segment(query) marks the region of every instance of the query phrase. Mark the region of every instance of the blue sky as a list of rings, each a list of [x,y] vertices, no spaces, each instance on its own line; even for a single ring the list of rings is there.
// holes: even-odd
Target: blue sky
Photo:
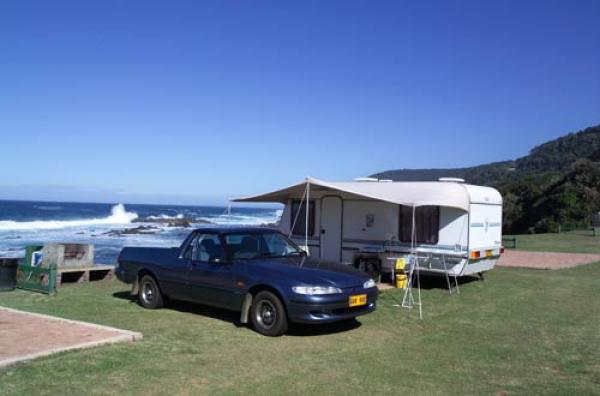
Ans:
[[[532,146],[600,122],[600,1],[445,1],[437,2],[379,1],[244,1],[102,2],[18,1],[0,4],[0,198],[52,199],[133,202],[210,203],[290,184],[308,175],[329,180],[345,180],[393,168],[460,167],[524,156]]]

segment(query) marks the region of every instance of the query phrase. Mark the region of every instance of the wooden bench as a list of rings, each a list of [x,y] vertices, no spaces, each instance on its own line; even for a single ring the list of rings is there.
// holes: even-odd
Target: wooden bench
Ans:
[[[77,268],[58,268],[57,271],[56,286],[59,287],[65,283],[81,283],[112,279],[114,276],[114,266],[110,265],[96,265],[91,267]]]

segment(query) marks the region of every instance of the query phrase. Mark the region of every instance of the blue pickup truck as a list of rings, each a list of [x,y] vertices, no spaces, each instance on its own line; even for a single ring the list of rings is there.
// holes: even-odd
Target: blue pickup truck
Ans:
[[[364,273],[352,267],[337,263],[313,260],[292,241],[278,231],[266,228],[205,228],[197,229],[190,234],[179,248],[158,248],[126,247],[120,252],[116,274],[120,280],[133,286],[132,292],[138,296],[139,304],[146,308],[155,309],[162,306],[166,298],[190,301],[241,312],[241,323],[250,323],[256,331],[266,336],[277,336],[287,332],[288,322],[305,323],[325,323],[351,319],[375,310],[378,291],[375,282]]]

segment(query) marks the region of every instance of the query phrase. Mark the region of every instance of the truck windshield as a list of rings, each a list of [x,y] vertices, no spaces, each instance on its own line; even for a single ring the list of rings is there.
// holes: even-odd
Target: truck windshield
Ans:
[[[281,234],[277,232],[253,233],[232,233],[224,235],[226,246],[229,256],[233,259],[247,259],[266,258],[283,257],[304,255],[305,254],[298,246]]]

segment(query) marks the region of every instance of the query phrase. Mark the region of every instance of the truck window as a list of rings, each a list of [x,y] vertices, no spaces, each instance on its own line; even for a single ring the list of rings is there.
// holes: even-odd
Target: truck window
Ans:
[[[182,257],[186,260],[191,260],[193,256],[194,245],[195,245],[197,238],[197,236],[194,236],[192,241],[185,246],[185,250],[183,253]]]
[[[194,242],[195,248],[193,254],[193,258],[195,261],[214,262],[221,262],[225,257],[225,253],[218,234],[200,234]]]
[[[267,258],[293,256],[302,255],[303,253],[296,245],[281,234],[277,232],[267,232],[263,233],[234,233],[225,235],[225,242],[230,255],[234,259],[239,259],[244,260],[260,258]]]

